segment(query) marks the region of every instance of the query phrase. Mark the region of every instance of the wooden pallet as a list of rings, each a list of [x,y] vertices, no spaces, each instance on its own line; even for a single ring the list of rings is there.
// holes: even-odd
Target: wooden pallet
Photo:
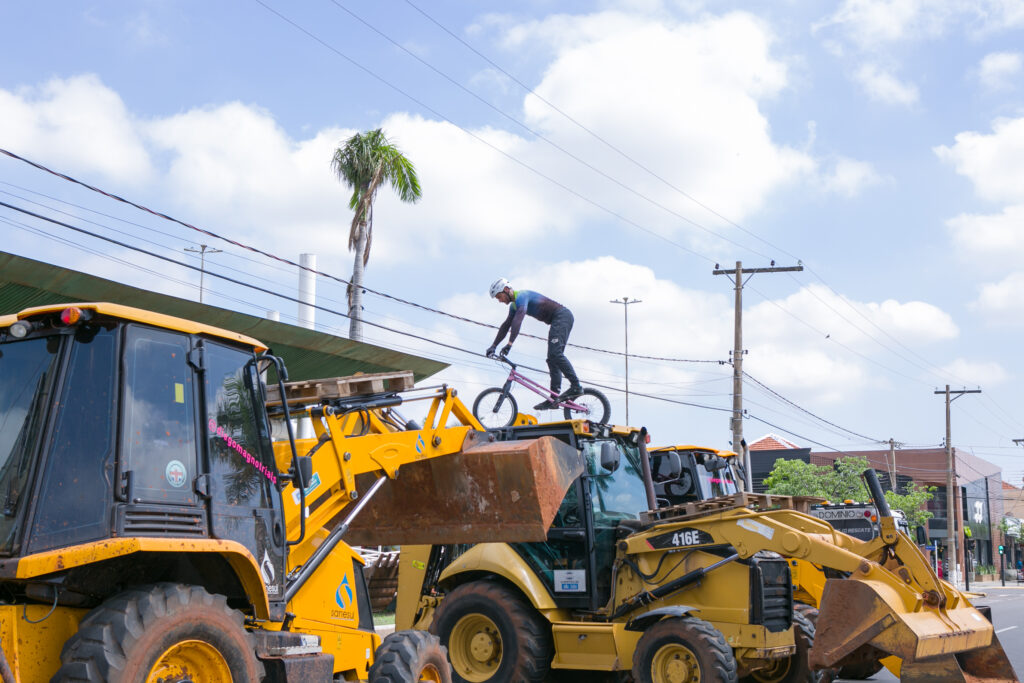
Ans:
[[[411,370],[385,373],[365,374],[358,373],[351,376],[292,382],[285,382],[285,389],[289,406],[321,403],[327,400],[362,395],[407,391],[414,387],[414,376]],[[268,396],[266,406],[271,407],[281,405],[280,393],[277,385],[267,385]]]
[[[739,492],[734,494],[706,500],[690,502],[641,513],[642,522],[651,523],[670,520],[700,517],[738,508],[745,508],[755,511],[763,511],[781,509],[788,509],[808,513],[812,504],[823,502],[820,498],[801,496],[787,496]]]

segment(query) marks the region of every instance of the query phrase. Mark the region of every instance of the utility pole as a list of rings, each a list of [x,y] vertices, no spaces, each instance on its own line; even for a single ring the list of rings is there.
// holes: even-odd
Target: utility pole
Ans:
[[[625,363],[625,425],[631,424],[629,420],[629,391],[628,340],[628,306],[632,304],[643,302],[637,299],[630,300],[628,296],[624,296],[621,300],[612,300],[609,302],[623,305],[624,317],[625,351],[624,355]]]
[[[208,253],[213,254],[218,253],[222,253],[222,250],[211,248],[205,244],[201,244],[199,249],[188,247],[184,248],[185,251],[195,253],[200,253],[201,257],[201,267],[200,292],[199,303],[203,302],[204,279],[205,267],[205,255]]]
[[[771,260],[771,267],[743,269],[741,262],[737,260],[735,270],[720,269],[717,263],[712,275],[726,275],[734,283],[735,297],[734,324],[734,348],[732,354],[733,376],[733,407],[731,423],[733,451],[743,452],[745,475],[745,490],[752,493],[752,476],[749,450],[741,445],[744,440],[743,436],[742,379],[742,356],[744,352],[742,348],[742,290],[747,281],[755,274],[800,271],[804,270],[802,264],[790,267],[775,267]],[[742,278],[747,275],[746,281]]]
[[[890,482],[891,488],[894,493],[898,493],[897,488],[896,462],[895,449],[895,442],[893,438],[890,438],[889,442],[891,466],[891,475]]]
[[[945,390],[936,390],[933,394],[945,394],[946,431],[945,442],[947,470],[947,559],[950,565],[950,579],[955,579],[950,583],[954,583],[961,561],[959,556],[956,527],[956,512],[959,508],[959,497],[956,482],[954,450],[951,444],[951,402],[962,395],[972,393],[981,393],[981,389],[971,390],[955,390],[951,391],[949,385],[945,385]],[[957,395],[951,398],[951,394]]]

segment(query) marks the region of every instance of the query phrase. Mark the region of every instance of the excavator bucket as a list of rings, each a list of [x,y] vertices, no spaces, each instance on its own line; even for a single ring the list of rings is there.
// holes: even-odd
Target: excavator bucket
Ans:
[[[871,648],[901,658],[901,681],[963,681],[993,683],[1018,680],[1006,655],[995,636],[992,624],[980,611],[961,599],[955,604],[941,607],[918,600],[908,606],[902,596],[886,583],[871,580],[831,579],[826,582],[821,601],[814,644],[810,654],[812,666],[816,668],[838,667],[863,655],[864,648]]]
[[[403,465],[395,479],[388,481],[355,518],[344,538],[347,543],[358,545],[449,544],[464,543],[545,541],[548,530],[570,485],[583,471],[583,458],[577,449],[550,436],[537,439],[496,442],[468,438],[460,453]],[[372,482],[372,475],[362,475],[356,478],[356,490],[365,491]]]

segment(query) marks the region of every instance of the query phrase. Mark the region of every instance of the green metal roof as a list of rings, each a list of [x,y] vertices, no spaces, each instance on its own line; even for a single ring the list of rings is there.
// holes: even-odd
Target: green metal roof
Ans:
[[[445,363],[284,323],[269,320],[142,289],[0,251],[0,315],[15,313],[26,308],[61,303],[88,302],[112,302],[205,323],[250,336],[269,346],[275,354],[283,357],[292,381],[349,375],[359,372],[370,373],[403,370],[412,371],[417,382],[448,367]]]

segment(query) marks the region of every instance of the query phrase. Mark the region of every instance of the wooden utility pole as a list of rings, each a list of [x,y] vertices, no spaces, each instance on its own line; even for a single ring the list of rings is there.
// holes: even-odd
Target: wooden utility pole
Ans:
[[[622,304],[624,312],[624,331],[625,337],[624,341],[625,347],[624,357],[625,361],[625,425],[631,424],[629,420],[629,374],[628,359],[629,355],[628,350],[628,305],[642,302],[641,300],[635,299],[630,300],[628,296],[624,296],[621,300],[611,300],[610,303]]]
[[[790,267],[775,267],[772,260],[771,267],[743,269],[741,262],[737,260],[735,270],[720,269],[717,263],[712,275],[726,275],[734,283],[735,295],[734,326],[734,348],[732,354],[733,376],[733,407],[731,425],[733,450],[743,454],[745,473],[745,490],[752,493],[752,476],[749,449],[742,446],[743,441],[742,374],[742,357],[744,352],[742,348],[742,289],[753,274],[782,272],[803,271],[803,264]],[[742,278],[747,275],[746,281]]]
[[[964,394],[982,393],[980,389],[972,390],[951,390],[948,384],[944,390],[935,390],[934,394],[945,394],[946,431],[945,442],[947,470],[947,558],[950,568],[950,575],[947,580],[954,579],[963,563],[963,544],[958,543],[958,534],[956,530],[957,514],[960,508],[958,490],[956,486],[956,480],[954,450],[951,444],[951,402]],[[956,395],[951,398],[951,393]],[[961,532],[963,526],[961,521]]]

